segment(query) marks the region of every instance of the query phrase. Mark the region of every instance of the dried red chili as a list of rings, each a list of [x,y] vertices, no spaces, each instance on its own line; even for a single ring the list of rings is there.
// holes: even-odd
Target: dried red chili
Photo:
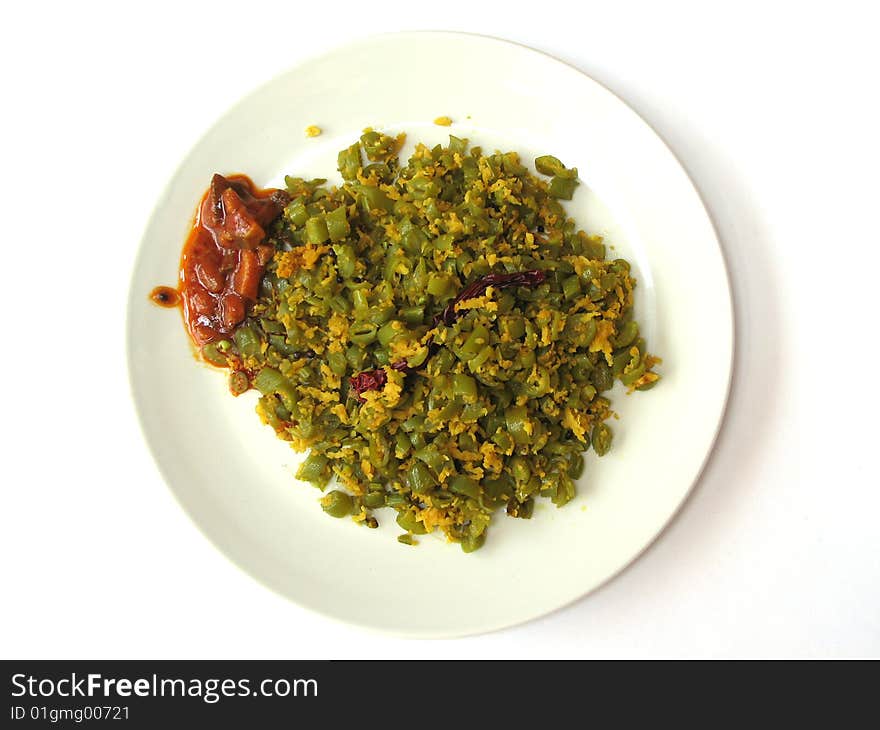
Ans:
[[[387,381],[387,376],[384,370],[380,368],[362,372],[357,375],[350,378],[350,384],[352,389],[356,392],[358,400],[364,402],[362,394],[367,391],[378,390],[384,386]]]
[[[545,271],[538,269],[508,274],[501,274],[491,273],[481,277],[465,287],[434,319],[435,324],[443,323],[448,326],[452,325],[460,315],[455,306],[460,302],[482,296],[490,286],[499,289],[515,286],[524,286],[533,288],[544,282],[546,278]]]

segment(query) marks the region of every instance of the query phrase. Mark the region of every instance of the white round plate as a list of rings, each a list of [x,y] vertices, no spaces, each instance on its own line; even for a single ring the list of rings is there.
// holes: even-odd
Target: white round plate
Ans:
[[[187,156],[161,196],[141,244],[131,288],[128,313],[128,355],[132,390],[145,437],[169,486],[196,524],[230,559],[260,581],[303,606],[342,621],[408,636],[447,637],[488,631],[530,620],[583,596],[619,572],[648,546],[679,508],[701,471],[722,418],[730,378],[733,338],[731,301],[724,263],[711,221],[686,173],[654,131],[617,97],[576,69],[533,50],[497,39],[449,33],[408,33],[370,38],[307,62],[260,87],[224,115]],[[576,500],[560,510],[541,499],[530,521],[496,515],[484,548],[470,555],[436,537],[422,537],[417,548],[400,545],[391,512],[379,511],[380,529],[372,530],[326,516],[318,505],[319,492],[292,477],[301,458],[257,420],[253,398],[229,396],[224,375],[196,361],[178,313],[153,306],[147,296],[155,285],[176,283],[180,252],[198,202],[213,173],[245,172],[262,186],[280,183],[284,175],[336,178],[336,151],[354,142],[366,126],[407,133],[410,141],[442,142],[450,132],[489,149],[517,150],[529,163],[537,154],[552,154],[579,169],[582,183],[568,209],[585,231],[604,234],[613,254],[630,259],[638,280],[636,311],[652,351],[663,357],[662,382],[653,391],[626,395],[619,387],[612,394],[615,440],[610,454],[599,460],[591,450]],[[442,114],[455,120],[449,129],[431,123]],[[314,123],[325,133],[308,139],[303,130]]]

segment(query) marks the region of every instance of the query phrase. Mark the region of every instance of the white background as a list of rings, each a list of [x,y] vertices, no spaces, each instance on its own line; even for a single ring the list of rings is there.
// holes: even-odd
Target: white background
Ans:
[[[2,79],[2,333],[3,505],[0,509],[0,656],[7,658],[675,657],[880,656],[880,482],[877,478],[877,321],[880,174],[877,21],[856,3],[543,3],[407,2],[288,2],[14,4],[4,11],[0,60]],[[273,595],[225,560],[192,525],[161,480],[140,435],[129,398],[124,356],[124,301],[138,241],[156,197],[188,147],[238,96],[300,60],[365,34],[404,29],[464,30],[518,40],[576,65],[623,97],[666,139],[690,172],[716,222],[730,270],[737,314],[737,350],[731,404],[716,449],[696,489],[673,524],[635,564],[596,594],[538,621],[496,634],[452,641],[403,641],[331,623]],[[492,68],[473,69],[491,79]]]

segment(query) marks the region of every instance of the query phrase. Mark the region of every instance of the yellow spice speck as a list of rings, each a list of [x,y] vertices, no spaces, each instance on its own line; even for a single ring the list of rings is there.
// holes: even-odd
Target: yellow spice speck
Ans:
[[[305,133],[307,137],[313,138],[322,135],[322,130],[319,126],[311,125],[306,128]]]
[[[450,117],[446,116],[440,116],[434,119],[434,124],[440,126],[447,126],[447,127],[452,125],[453,121]]]

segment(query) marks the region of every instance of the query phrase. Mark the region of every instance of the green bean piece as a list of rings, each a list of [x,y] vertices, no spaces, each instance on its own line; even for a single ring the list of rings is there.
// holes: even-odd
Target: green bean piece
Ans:
[[[424,306],[409,306],[411,307],[406,307],[400,310],[401,319],[407,323],[407,324],[418,325],[422,323],[424,319],[424,314],[425,310]]]
[[[427,346],[422,346],[412,355],[408,356],[406,361],[409,368],[418,368],[422,366],[428,357],[430,351]]]
[[[358,313],[365,313],[369,308],[369,297],[363,288],[357,288],[352,290],[352,299],[353,309]],[[337,263],[341,268],[342,264],[339,261],[339,254],[337,251]],[[354,257],[352,254],[351,266],[354,267]]]
[[[516,499],[521,502],[525,501],[528,498],[539,493],[541,489],[542,485],[541,479],[536,475],[532,475],[527,481],[518,483],[516,484],[515,495]]]
[[[407,510],[399,513],[396,519],[398,525],[409,533],[417,535],[426,534],[427,531],[423,523],[417,520],[415,514],[411,511]]]
[[[451,295],[454,284],[454,279],[450,275],[444,274],[432,274],[428,276],[427,292],[433,296],[441,298]]]
[[[554,176],[551,180],[548,190],[549,195],[553,198],[567,200],[572,200],[575,189],[578,185],[576,178],[565,178],[558,176]]]
[[[309,482],[322,489],[324,488],[329,481],[331,476],[331,470],[329,464],[329,460],[326,456],[319,454],[312,453],[302,462],[295,476],[300,480]]]
[[[455,495],[448,492],[439,491],[435,489],[431,494],[431,506],[440,509],[445,509],[456,503]]]
[[[522,502],[514,498],[508,501],[506,511],[509,516],[522,519],[529,519],[532,517],[534,506],[534,500],[529,498]]]
[[[313,244],[321,244],[327,241],[329,237],[329,233],[325,215],[311,217],[307,220],[305,225],[306,237],[307,242]]]
[[[356,143],[348,148],[340,152],[337,159],[338,163],[338,169],[344,179],[349,181],[356,179],[357,173],[361,167],[360,144]]]
[[[204,345],[201,349],[202,358],[208,363],[217,367],[225,367],[228,365],[228,361],[226,357],[219,349],[216,343],[211,342]]]
[[[584,457],[579,453],[570,453],[567,458],[567,463],[566,472],[571,479],[578,479],[583,474],[584,468]]]
[[[410,254],[417,255],[421,253],[423,249],[427,244],[427,236],[418,228],[409,228],[403,236],[402,242],[405,250]]]
[[[475,357],[483,351],[484,347],[490,340],[490,336],[488,330],[482,325],[477,325],[471,332],[463,344],[458,355],[460,359],[467,361]]]
[[[602,274],[600,278],[601,289],[606,293],[613,291],[617,286],[619,282],[619,279],[617,275],[612,273]]]
[[[454,493],[475,499],[479,498],[480,490],[480,486],[476,481],[469,477],[462,475],[456,475],[449,483],[449,489]]]
[[[350,369],[355,372],[358,372],[364,369],[367,355],[365,351],[357,344],[353,344],[352,346],[346,349],[345,356]]]
[[[397,507],[405,505],[408,501],[406,496],[400,493],[396,492],[393,492],[386,494],[386,505],[390,507]]]
[[[576,492],[574,484],[571,478],[565,473],[556,474],[557,479],[555,492],[551,497],[552,502],[558,507],[562,507],[574,498]]]
[[[401,427],[404,432],[411,433],[415,431],[424,431],[425,417],[420,415],[413,415],[401,424]]]
[[[613,357],[613,362],[611,367],[611,371],[614,377],[620,377],[626,367],[631,361],[632,357],[626,349],[617,353]]]
[[[412,464],[410,469],[406,474],[404,478],[407,485],[414,493],[426,493],[438,483],[435,478],[423,463],[417,461]]]
[[[257,375],[254,381],[254,385],[259,391],[265,395],[274,393],[287,384],[287,381],[281,373],[273,368],[264,367]]]
[[[532,398],[537,398],[550,392],[551,388],[551,379],[549,371],[545,368],[535,366],[531,371],[527,377],[524,384],[523,391]]]
[[[460,397],[466,402],[476,402],[478,395],[478,390],[476,380],[468,375],[456,373],[452,375],[452,392],[454,396]]]
[[[243,356],[250,357],[257,357],[260,353],[260,339],[254,329],[248,326],[240,326],[235,332],[233,338],[239,351]]]
[[[376,211],[380,213],[385,212],[390,212],[393,208],[393,202],[383,191],[378,188],[367,185],[355,185],[353,187],[357,194],[358,201],[364,211],[369,213]]]
[[[398,320],[391,320],[386,323],[378,330],[377,335],[378,342],[384,347],[388,346],[391,340],[399,336],[404,331],[404,326]]]
[[[404,544],[411,546],[418,545],[417,541],[413,539],[412,535],[408,533],[405,533],[397,536],[397,541]]]
[[[362,322],[351,327],[349,334],[350,340],[354,343],[361,346],[366,346],[376,341],[378,328],[375,324],[368,322]]]
[[[597,325],[595,320],[591,315],[584,313],[577,313],[568,317],[564,329],[565,336],[576,346],[580,348],[587,348],[592,342],[597,332]]]
[[[468,553],[473,552],[483,546],[485,542],[486,536],[485,532],[473,537],[469,536],[463,539],[460,544],[463,552]]]
[[[604,360],[600,360],[592,370],[590,376],[591,382],[596,389],[600,392],[604,392],[612,388],[614,380],[614,376],[611,369]]]
[[[464,154],[466,152],[468,144],[468,139],[455,137],[456,136],[449,134],[449,142],[448,149],[450,153]]]
[[[511,459],[510,466],[510,470],[514,480],[518,483],[527,483],[531,478],[532,473],[527,459],[521,456],[516,456]]]
[[[600,237],[586,237],[586,235],[582,241],[583,253],[587,258],[600,261],[605,259],[605,246]]]
[[[350,279],[355,275],[356,269],[356,257],[353,246],[349,244],[335,244],[332,249],[336,255],[338,274],[345,279]],[[331,222],[331,216],[327,215],[328,231],[329,233]],[[354,303],[355,294],[359,293],[362,298],[364,293],[356,291],[351,295]],[[355,308],[363,308],[363,303],[359,301],[355,304]],[[333,235],[331,232],[331,240],[334,240]],[[341,208],[339,210],[345,210]]]
[[[236,370],[230,374],[229,381],[229,388],[231,393],[235,396],[241,395],[248,390],[250,386],[247,374],[244,371]]]
[[[499,330],[503,339],[511,340],[517,340],[522,338],[525,333],[525,323],[523,317],[518,314],[512,314],[499,318]]]
[[[345,314],[349,313],[352,308],[347,299],[342,294],[338,294],[327,299],[327,304],[329,308],[338,313]]]
[[[300,228],[304,226],[308,218],[308,214],[305,201],[303,197],[297,197],[292,200],[285,209],[284,214],[285,219],[291,224],[293,228]]]
[[[368,130],[361,136],[360,141],[365,153],[371,161],[382,160],[394,153],[398,143],[397,139],[375,130]]]
[[[573,299],[581,294],[581,281],[579,276],[575,275],[566,278],[562,284],[562,288],[564,297],[569,300]]]
[[[535,166],[538,172],[544,175],[551,176],[557,176],[563,178],[577,178],[577,168],[567,169],[559,159],[550,155],[544,155],[535,159]]]
[[[399,430],[395,436],[395,457],[402,460],[411,452],[412,444],[407,435],[403,430]]]
[[[434,239],[432,245],[435,250],[442,251],[447,251],[451,250],[455,239],[451,234],[444,234]]]
[[[382,325],[388,322],[395,315],[395,310],[393,306],[388,305],[384,306],[380,306],[372,307],[369,311],[366,318],[368,321],[377,325]]]
[[[321,505],[324,512],[335,518],[341,518],[351,514],[354,506],[354,503],[350,495],[339,490],[335,490],[330,492],[321,499]]]
[[[436,197],[440,191],[439,185],[433,180],[420,175],[417,175],[406,183],[407,192],[411,195],[414,200],[423,201]]]
[[[413,456],[421,461],[436,472],[440,472],[448,459],[439,452],[435,445],[432,444],[414,451]]]
[[[347,370],[347,363],[345,355],[340,352],[335,352],[327,355],[327,359],[328,365],[333,373],[341,376],[345,374]]]
[[[604,423],[598,423],[593,428],[591,435],[591,442],[594,449],[598,456],[604,456],[610,450],[613,436],[611,429]]]
[[[621,382],[628,387],[634,385],[644,374],[646,370],[646,366],[643,361],[631,370],[625,370],[623,374],[620,377]]]
[[[525,445],[530,442],[533,431],[533,426],[528,416],[528,412],[526,406],[512,406],[506,410],[506,419],[507,433],[517,445]]]
[[[347,218],[347,212],[345,206],[340,206],[326,215],[325,219],[329,237],[333,243],[346,239],[350,231],[350,225]]]
[[[409,438],[413,448],[415,449],[419,449],[423,448],[426,444],[425,436],[422,432],[418,431],[419,432],[413,432],[409,434]]]
[[[634,340],[638,337],[639,331],[639,327],[637,322],[631,320],[623,324],[614,341],[615,347],[622,348],[627,347],[632,344]]]

